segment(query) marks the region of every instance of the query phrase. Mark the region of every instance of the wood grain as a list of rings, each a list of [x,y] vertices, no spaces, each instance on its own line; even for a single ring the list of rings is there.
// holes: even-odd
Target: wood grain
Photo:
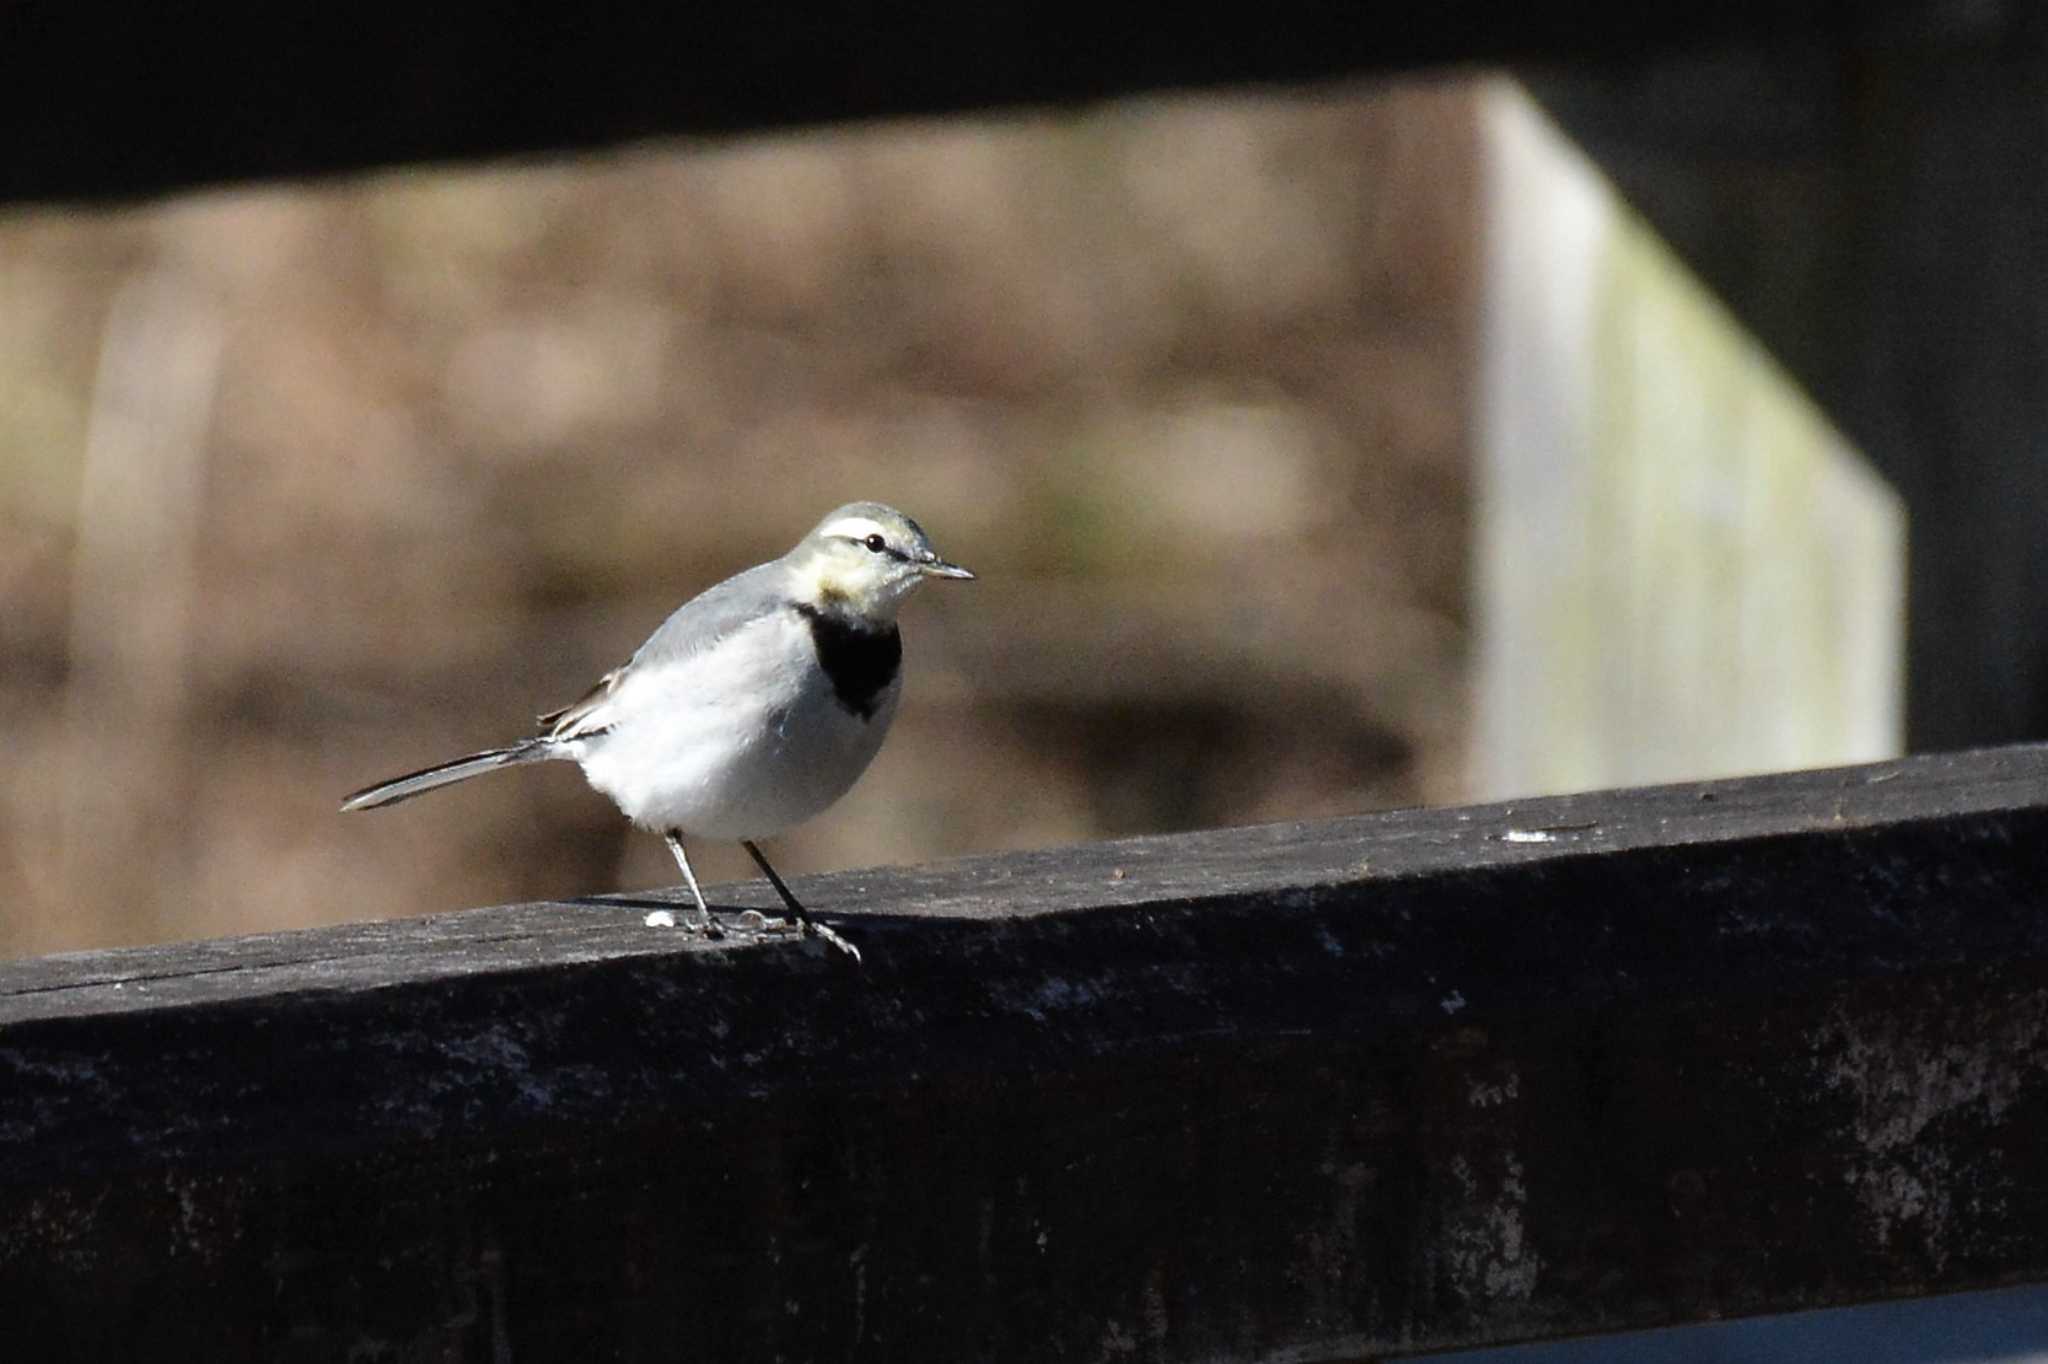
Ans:
[[[2048,750],[2029,746],[1830,771],[1149,839],[806,879],[798,893],[866,951],[864,968],[816,944],[769,938],[713,944],[641,926],[642,902],[541,905],[0,965],[0,1296],[37,1359],[119,1355],[420,1358],[1339,1358],[1665,1323],[2040,1279],[2048,1261]],[[769,907],[765,886],[721,887],[715,903]]]

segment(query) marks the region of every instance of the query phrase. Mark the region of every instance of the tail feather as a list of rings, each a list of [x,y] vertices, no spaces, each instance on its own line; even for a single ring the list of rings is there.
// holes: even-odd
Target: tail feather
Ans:
[[[485,751],[449,761],[376,784],[347,796],[340,808],[343,812],[377,808],[397,803],[438,788],[466,780],[503,767],[543,760],[556,756],[553,746],[542,740],[529,740],[513,746]]]

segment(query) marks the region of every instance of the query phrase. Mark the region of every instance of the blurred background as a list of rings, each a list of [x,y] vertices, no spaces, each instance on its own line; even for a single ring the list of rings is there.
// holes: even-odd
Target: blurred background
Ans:
[[[961,120],[645,147],[532,166],[385,171],[335,183],[210,190],[118,210],[17,210],[0,221],[0,582],[10,760],[0,778],[0,880],[13,889],[0,944],[13,953],[206,935],[674,882],[669,857],[563,765],[477,783],[387,814],[338,816],[338,797],[381,776],[517,737],[624,657],[679,602],[732,571],[781,552],[836,503],[870,496],[904,507],[981,582],[922,593],[905,614],[909,692],[888,746],[852,799],[780,842],[787,872],[1354,810],[1457,796],[1466,628],[1465,378],[1472,275],[1464,189],[1434,174],[1446,154],[1470,164],[1469,100],[1343,87],[1294,96],[1143,100],[1086,114]],[[737,849],[706,844],[697,863],[708,880],[749,874]]]
[[[855,796],[778,844],[791,873],[1100,837],[1803,765],[2030,736],[2048,727],[2038,526],[2045,329],[2024,302],[2047,260],[2032,125],[2000,120],[2042,68],[2040,34],[2013,15],[1928,9],[1907,26],[1606,63],[1522,60],[1510,78],[1473,73],[1342,79],[696,137],[590,137],[580,153],[433,165],[419,141],[340,155],[242,120],[186,161],[23,141],[0,178],[0,561],[1,955],[147,942],[670,883],[668,858],[561,765],[477,782],[385,814],[339,817],[338,797],[378,777],[514,738],[622,659],[680,600],[791,543],[828,507],[861,496],[900,504],[983,581],[920,596],[904,618],[910,687],[893,736]],[[704,847],[708,881],[748,873],[735,849]],[[212,183],[267,166],[348,174]],[[373,148],[405,110],[360,125]]]
[[[1881,483],[1511,82],[1475,77],[1123,102],[1071,114],[960,119],[632,148],[530,166],[381,171],[334,183],[207,190],[119,210],[15,212],[0,227],[6,704],[15,757],[0,777],[0,876],[17,889],[0,941],[13,954],[264,929],[671,882],[660,841],[634,832],[566,765],[478,782],[391,813],[339,817],[338,796],[381,777],[515,738],[626,655],[679,602],[736,569],[779,553],[836,503],[870,496],[905,507],[981,582],[922,594],[907,614],[909,696],[884,754],[850,800],[779,842],[790,871],[1889,755],[1899,747],[1900,509]],[[749,874],[737,849],[704,847],[707,878]]]

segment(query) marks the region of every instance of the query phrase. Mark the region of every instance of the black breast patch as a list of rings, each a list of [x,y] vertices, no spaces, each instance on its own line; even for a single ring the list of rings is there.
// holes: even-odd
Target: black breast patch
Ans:
[[[893,623],[879,628],[859,624],[807,605],[795,607],[808,622],[819,662],[831,681],[837,700],[851,713],[866,721],[874,717],[881,693],[898,674],[902,651],[899,631]]]

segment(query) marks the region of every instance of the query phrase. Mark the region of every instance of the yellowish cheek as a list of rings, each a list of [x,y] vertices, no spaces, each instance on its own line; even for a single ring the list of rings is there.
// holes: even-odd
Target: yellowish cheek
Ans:
[[[846,604],[851,602],[854,595],[844,583],[822,568],[812,568],[807,574],[803,585],[807,599],[820,604]]]

